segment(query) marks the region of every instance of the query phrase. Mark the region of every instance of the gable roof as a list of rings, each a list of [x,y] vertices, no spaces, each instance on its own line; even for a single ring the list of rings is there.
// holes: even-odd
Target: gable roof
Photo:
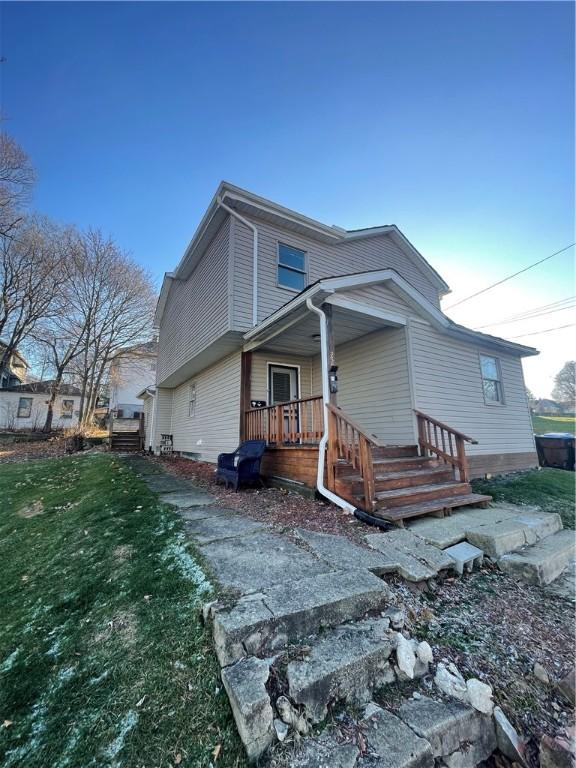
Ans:
[[[327,225],[227,182],[222,180],[175,271],[165,274],[157,306],[154,324],[157,328],[160,323],[172,281],[176,279],[187,279],[199,261],[204,251],[228,214],[219,204],[220,199],[241,214],[252,215],[322,242],[337,245],[361,239],[385,236],[389,237],[395,244],[430,280],[442,295],[449,292],[450,288],[439,274],[410,242],[396,225],[386,225],[356,230],[348,230],[332,225]]]
[[[515,356],[531,356],[539,354],[537,349],[469,329],[453,322],[396,271],[391,269],[354,273],[342,276],[323,278],[309,286],[245,334],[244,339],[248,342],[256,342],[269,331],[271,327],[291,314],[305,307],[307,299],[314,298],[322,300],[334,292],[380,284],[388,284],[415,312],[429,321],[431,325],[441,332],[466,342],[482,344]]]
[[[0,392],[4,392],[8,391],[13,392],[50,394],[56,380],[43,380],[24,384],[16,385],[0,390]],[[60,385],[58,394],[60,395],[81,396],[81,390],[77,387],[70,384],[62,383]]]

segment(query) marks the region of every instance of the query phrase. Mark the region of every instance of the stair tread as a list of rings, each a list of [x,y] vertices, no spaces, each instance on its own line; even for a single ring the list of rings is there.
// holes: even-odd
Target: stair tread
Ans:
[[[442,482],[385,491],[377,491],[376,496],[377,500],[382,500],[404,496],[415,495],[428,492],[452,489],[458,487],[469,487],[469,484],[457,481],[450,482]]]
[[[451,508],[492,501],[492,497],[487,495],[471,493],[459,496],[452,496],[426,501],[411,505],[383,510],[376,510],[370,514],[386,520],[392,521],[410,517],[414,517],[447,508]]]
[[[436,474],[443,474],[450,470],[445,466],[441,467],[436,467],[421,469],[396,471],[384,473],[375,473],[374,481],[385,480],[391,480],[416,477],[433,473]],[[347,481],[361,481],[362,477],[358,474],[343,477],[342,480]],[[421,487],[428,487],[426,486],[418,486]]]
[[[373,461],[374,465],[379,464],[383,464],[383,465],[395,463],[412,463],[416,461],[424,463],[431,463],[437,461],[434,457],[414,456],[403,456],[401,457],[390,457],[374,458]]]

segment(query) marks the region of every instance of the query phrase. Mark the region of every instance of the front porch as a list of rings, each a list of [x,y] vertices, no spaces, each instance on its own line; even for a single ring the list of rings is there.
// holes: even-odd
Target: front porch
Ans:
[[[441,515],[456,507],[490,500],[471,493],[465,444],[473,439],[414,409],[406,322],[397,316],[390,317],[368,305],[328,297],[321,307],[326,317],[326,361],[321,353],[319,317],[307,309],[268,327],[265,333],[256,334],[243,353],[241,433],[244,439],[264,439],[268,446],[261,469],[265,477],[295,482],[328,495],[332,493],[371,522],[385,521],[401,524],[403,519],[429,513]]]

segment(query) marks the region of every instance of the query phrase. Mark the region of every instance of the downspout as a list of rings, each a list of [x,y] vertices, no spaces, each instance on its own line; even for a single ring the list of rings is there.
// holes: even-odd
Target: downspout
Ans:
[[[152,449],[152,453],[154,453],[155,424],[156,404],[157,399],[156,396],[156,389],[153,396],[153,400],[151,412],[150,426],[149,428],[150,434],[147,441],[148,443],[148,447]]]
[[[251,230],[253,234],[253,257],[252,261],[253,267],[252,306],[252,325],[255,326],[258,324],[258,230],[255,225],[239,214],[238,212],[226,205],[221,197],[217,197],[216,201],[217,205],[221,207]]]
[[[329,436],[329,410],[327,406],[330,401],[330,392],[328,374],[327,320],[324,311],[313,304],[311,298],[307,298],[306,304],[309,310],[317,314],[320,320],[321,362],[322,386],[322,393],[324,409],[324,432],[319,445],[319,453],[317,473],[317,487],[319,492],[335,504],[346,511],[354,513],[356,508],[351,504],[331,491],[324,485],[325,451]]]

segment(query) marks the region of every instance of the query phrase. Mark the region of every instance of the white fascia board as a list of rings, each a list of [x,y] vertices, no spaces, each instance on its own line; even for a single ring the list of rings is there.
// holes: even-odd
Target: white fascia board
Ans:
[[[399,327],[405,326],[407,322],[406,318],[394,313],[379,309],[372,305],[368,305],[356,300],[346,298],[338,294],[333,294],[326,299],[326,303],[361,314],[380,319],[392,326]]]
[[[174,273],[165,273],[163,281],[157,303],[153,323],[153,329],[159,329],[165,307],[171,285],[174,278]]]
[[[305,304],[307,298],[311,298],[321,291],[321,283],[317,283],[307,289],[269,316],[263,321],[242,336],[247,342],[261,334],[281,319],[287,316],[297,308]]]

